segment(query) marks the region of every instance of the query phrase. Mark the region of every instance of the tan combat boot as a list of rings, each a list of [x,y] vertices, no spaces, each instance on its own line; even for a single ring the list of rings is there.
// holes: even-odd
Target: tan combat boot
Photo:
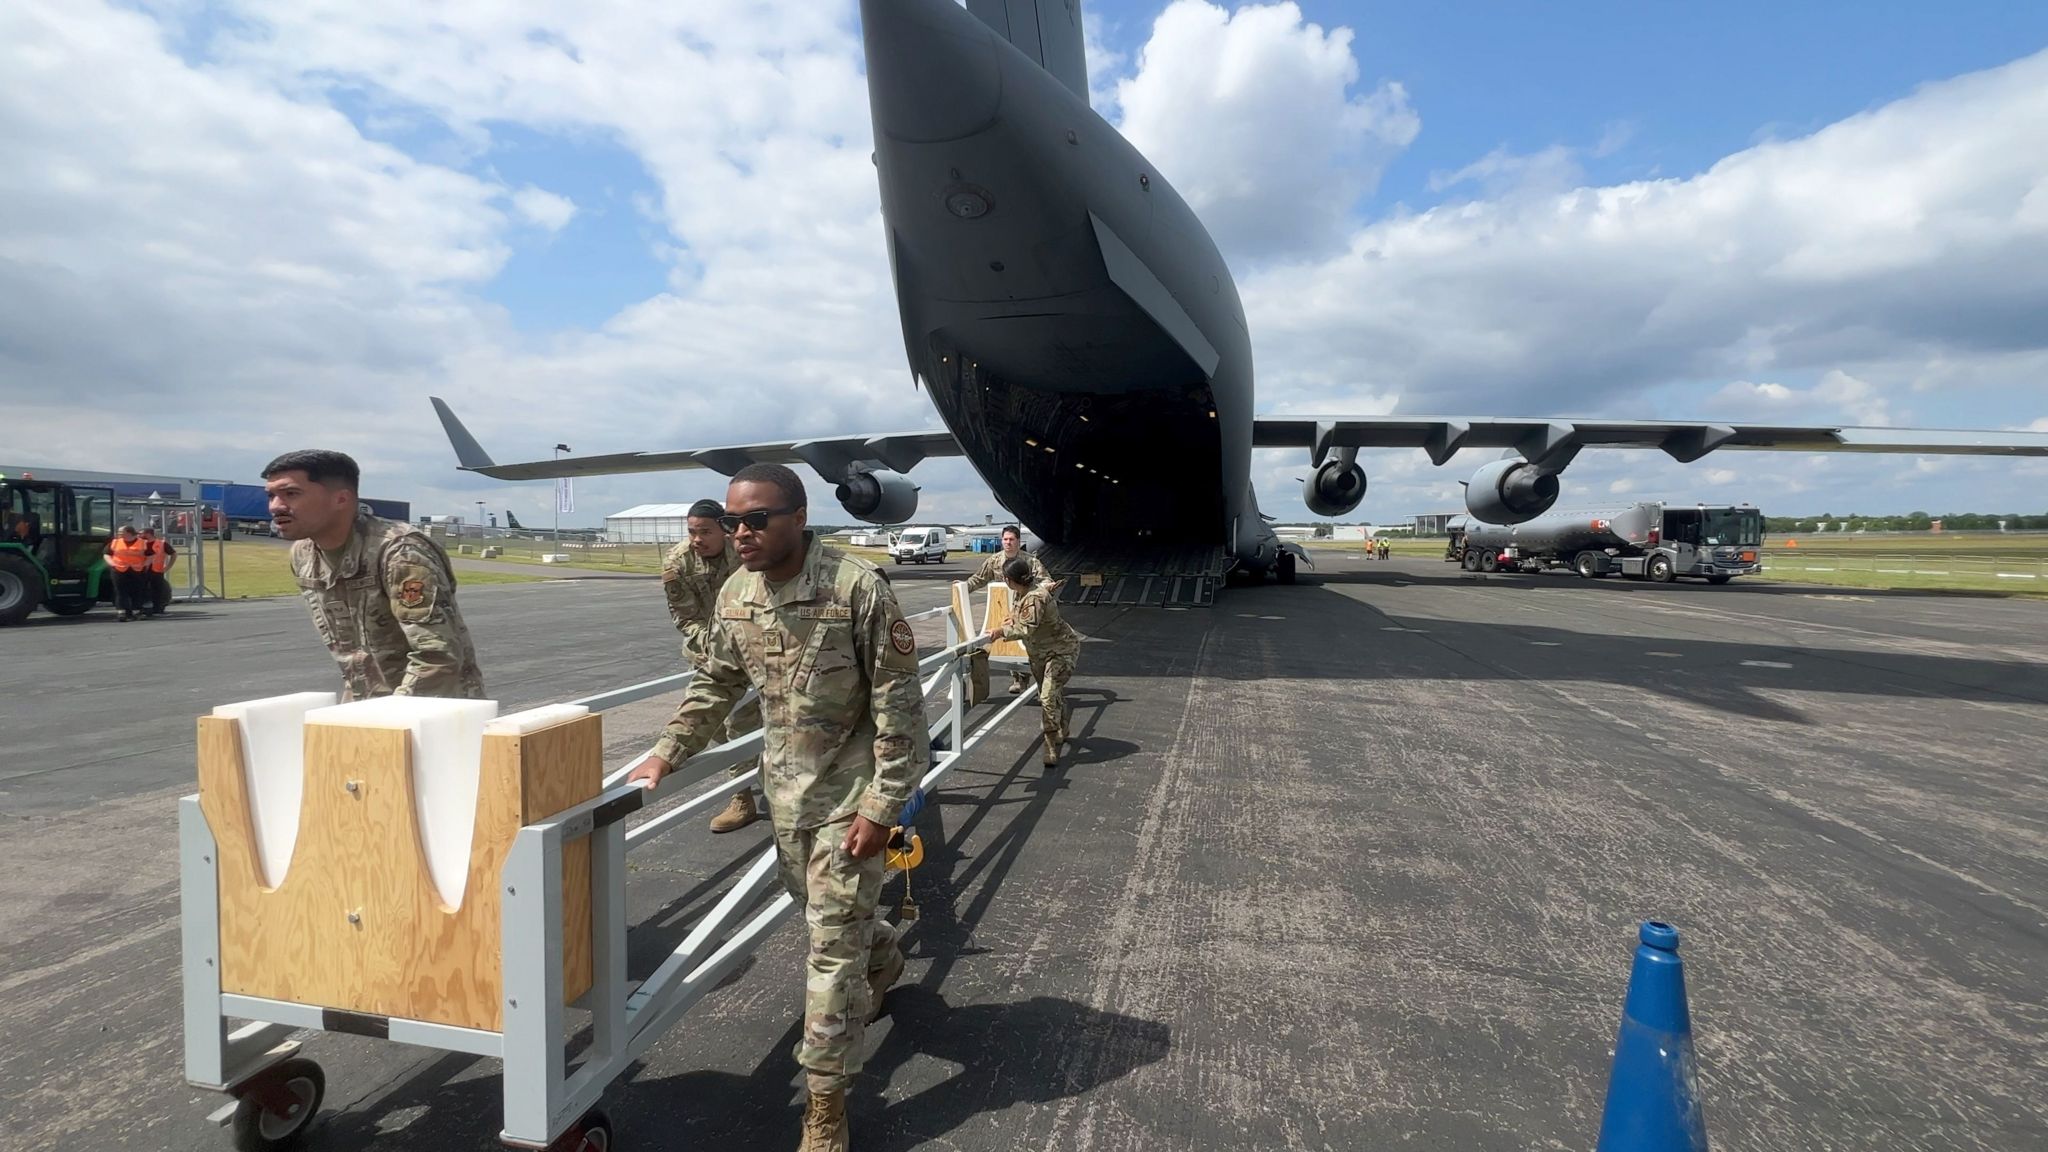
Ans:
[[[845,1112],[845,1090],[840,1089],[828,1092],[811,1091],[802,1124],[802,1138],[798,1152],[848,1152],[849,1144],[848,1124]]]
[[[715,833],[725,833],[747,826],[759,818],[751,791],[743,790],[734,795],[725,809],[710,821],[710,830]]]
[[[891,961],[882,968],[869,973],[868,977],[871,999],[868,1021],[872,1023],[881,1013],[884,998],[888,990],[901,978],[906,966],[906,960],[899,946]]]

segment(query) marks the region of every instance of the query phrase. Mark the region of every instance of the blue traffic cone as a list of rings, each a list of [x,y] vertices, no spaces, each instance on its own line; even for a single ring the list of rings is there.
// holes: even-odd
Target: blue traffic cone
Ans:
[[[1679,933],[1671,924],[1643,922],[1617,1037],[1597,1152],[1706,1152],[1708,1145],[1701,1107],[1682,959],[1678,955]]]

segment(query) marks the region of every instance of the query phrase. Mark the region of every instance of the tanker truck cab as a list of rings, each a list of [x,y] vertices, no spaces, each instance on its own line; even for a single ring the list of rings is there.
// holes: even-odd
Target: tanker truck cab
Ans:
[[[1646,573],[1655,579],[1668,580],[1678,576],[1701,577],[1715,584],[1724,584],[1737,575],[1753,575],[1761,570],[1760,560],[1764,521],[1761,511],[1749,506],[1695,506],[1691,508],[1666,507],[1661,532],[1663,545],[1670,554],[1670,574]]]
[[[898,537],[891,549],[891,556],[895,563],[920,563],[943,562],[947,554],[947,530],[940,527],[912,527],[904,530]]]

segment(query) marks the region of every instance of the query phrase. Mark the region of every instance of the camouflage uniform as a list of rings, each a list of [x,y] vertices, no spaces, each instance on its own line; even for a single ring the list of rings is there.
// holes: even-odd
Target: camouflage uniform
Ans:
[[[728,540],[720,557],[706,561],[692,549],[688,541],[679,544],[665,557],[661,577],[670,616],[682,636],[681,651],[684,658],[694,669],[703,667],[707,631],[711,628],[718,594],[725,581],[741,567],[733,544]],[[720,744],[761,728],[762,718],[759,701],[749,701],[729,714],[712,739],[712,744]],[[733,765],[728,774],[735,777],[753,769],[754,760]]]
[[[1002,569],[1012,559],[999,551],[988,558],[966,582],[969,592],[978,591],[990,584],[1004,581]],[[1027,552],[1020,546],[1016,557],[1025,559],[1032,569],[1032,585],[1044,584],[1052,578],[1036,556]],[[1012,669],[1013,692],[1020,692],[1029,681],[1029,674],[1019,669]]]
[[[1004,580],[1002,569],[1012,558],[998,552],[988,558],[967,581],[969,592],[978,591],[992,583]],[[1033,586],[1047,582],[1052,578],[1036,556],[1020,548],[1016,557],[1025,559],[1031,567]]]
[[[1051,587],[1040,582],[1019,599],[1008,622],[998,633],[1002,639],[1023,641],[1033,674],[1040,686],[1042,726],[1048,758],[1067,737],[1071,712],[1063,694],[1080,649],[1080,635],[1061,618]]]
[[[445,552],[417,528],[359,512],[349,540],[335,563],[309,538],[294,542],[291,553],[292,568],[315,625],[340,667],[345,684],[344,701],[395,694],[482,699],[485,692],[472,641],[455,602],[456,581]]]
[[[804,567],[777,591],[758,573],[742,570],[721,589],[699,672],[653,751],[673,767],[710,744],[732,702],[751,684],[759,688],[765,717],[763,779],[784,885],[804,905],[810,933],[803,1032],[795,1057],[809,1073],[812,1094],[844,1089],[863,1064],[862,1039],[871,1004],[867,976],[901,962],[895,929],[875,915],[884,866],[881,854],[856,861],[841,848],[855,814],[892,826],[928,764],[929,751],[914,637],[888,585],[870,563],[831,551],[806,531]]]

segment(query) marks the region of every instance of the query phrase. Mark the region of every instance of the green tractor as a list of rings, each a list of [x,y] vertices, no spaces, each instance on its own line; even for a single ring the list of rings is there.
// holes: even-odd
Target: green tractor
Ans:
[[[114,492],[111,488],[70,485],[25,477],[0,479],[0,627],[21,622],[39,605],[59,615],[76,616],[114,597],[114,582],[103,553],[115,530]]]

